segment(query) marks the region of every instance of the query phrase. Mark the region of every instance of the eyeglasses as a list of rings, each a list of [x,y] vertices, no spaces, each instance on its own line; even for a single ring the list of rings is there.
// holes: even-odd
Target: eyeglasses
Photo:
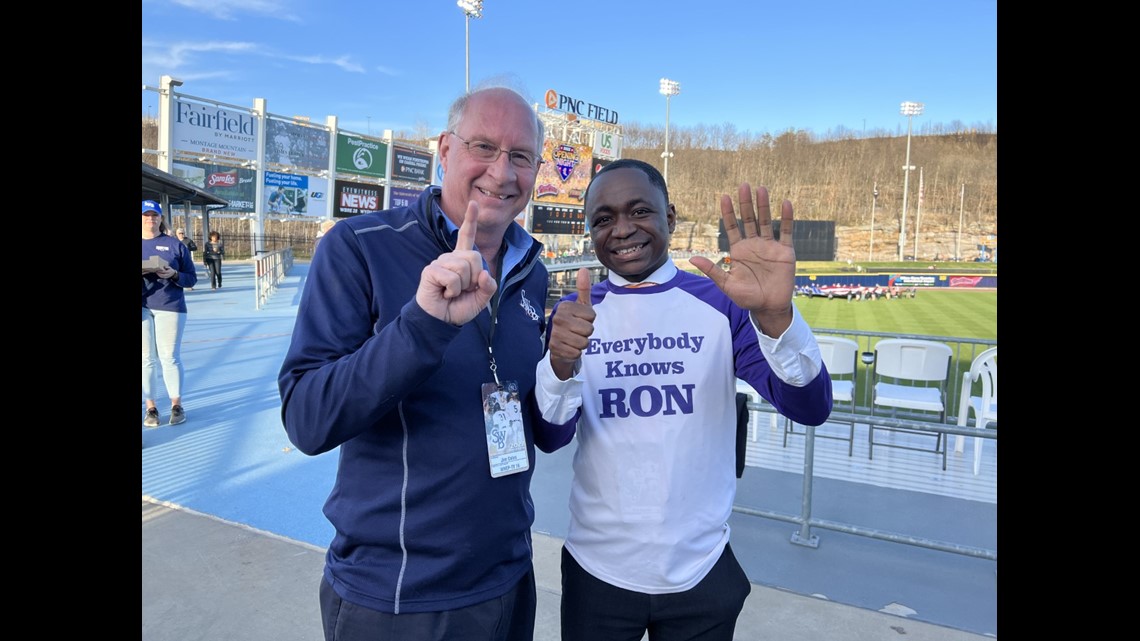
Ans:
[[[503,149],[488,142],[475,140],[467,141],[453,131],[448,131],[465,145],[470,155],[478,160],[490,163],[496,161],[503,152],[507,152],[510,163],[519,169],[534,169],[544,162],[529,152]]]

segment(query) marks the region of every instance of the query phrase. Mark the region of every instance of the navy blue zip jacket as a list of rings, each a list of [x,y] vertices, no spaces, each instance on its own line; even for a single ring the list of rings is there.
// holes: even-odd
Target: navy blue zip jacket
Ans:
[[[291,342],[279,375],[283,423],[291,443],[309,456],[340,448],[337,478],[323,511],[336,531],[327,553],[324,576],[343,599],[386,613],[435,612],[467,606],[506,594],[532,566],[530,531],[535,514],[529,488],[535,462],[535,446],[549,453],[559,445],[543,439],[549,424],[542,421],[534,400],[535,368],[544,350],[547,271],[540,259],[543,246],[514,224],[507,233],[516,256],[525,249],[525,255],[500,278],[498,321],[492,340],[499,379],[518,381],[530,464],[529,471],[491,478],[480,384],[494,381],[488,354],[491,307],[461,328],[429,316],[414,300],[422,269],[440,255],[453,250],[456,237],[442,222],[438,187],[428,187],[413,205],[343,219],[324,236],[306,279]]]

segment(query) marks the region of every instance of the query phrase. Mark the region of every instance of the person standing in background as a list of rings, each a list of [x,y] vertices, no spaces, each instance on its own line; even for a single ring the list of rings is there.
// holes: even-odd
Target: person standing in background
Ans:
[[[195,257],[194,253],[199,249],[192,237],[186,236],[183,228],[176,228],[176,237],[182,244],[186,246],[189,252],[191,262],[195,262]],[[193,290],[191,287],[186,287],[187,291]]]
[[[204,252],[204,261],[208,271],[212,290],[216,290],[222,286],[222,261],[224,257],[224,243],[221,238],[220,233],[212,230],[209,234],[209,239],[205,246]]]
[[[142,200],[142,258],[144,265],[142,272],[142,390],[146,405],[144,427],[157,427],[161,419],[156,402],[160,362],[163,381],[171,404],[169,425],[184,423],[186,417],[182,404],[181,390],[184,370],[180,355],[180,346],[186,323],[187,308],[184,290],[196,285],[197,275],[187,247],[176,239],[166,234],[160,205],[155,200]]]

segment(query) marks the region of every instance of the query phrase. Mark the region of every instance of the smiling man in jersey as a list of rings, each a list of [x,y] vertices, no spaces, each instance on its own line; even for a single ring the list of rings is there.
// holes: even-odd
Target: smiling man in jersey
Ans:
[[[782,203],[780,241],[773,238],[766,188],[739,187],[741,222],[737,221],[730,196],[721,198],[721,212],[731,244],[732,272],[726,272],[704,257],[689,261],[709,277],[679,271],[667,253],[677,217],[661,174],[648,163],[623,158],[604,167],[587,188],[584,207],[596,255],[609,270],[608,279],[590,287],[588,270],[578,271],[577,293],[566,296],[552,309],[547,354],[538,364],[536,395],[545,421],[566,425],[558,443],[578,439],[570,501],[571,520],[562,554],[562,641],[636,640],[648,630],[650,641],[731,641],[750,583],[729,547],[729,519],[735,494],[735,378],[744,379],[782,414],[806,426],[823,424],[832,409],[831,384],[812,332],[792,303],[795,267],[791,203]]]

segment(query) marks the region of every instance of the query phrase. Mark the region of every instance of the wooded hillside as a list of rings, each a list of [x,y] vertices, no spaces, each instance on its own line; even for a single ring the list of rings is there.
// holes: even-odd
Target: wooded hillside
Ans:
[[[677,147],[670,140],[669,189],[680,218],[702,224],[695,237],[709,235],[704,226],[718,224],[720,194],[735,195],[740,182],[768,186],[775,216],[782,199],[790,199],[798,220],[834,220],[837,227],[839,260],[867,260],[868,256],[874,188],[877,183],[879,195],[875,207],[875,260],[888,260],[895,257],[902,209],[906,136],[813,142],[805,136],[790,132],[765,143],[731,151]],[[997,210],[997,134],[964,133],[912,137],[909,188],[905,254],[912,255],[916,218],[920,231],[919,261],[953,254],[960,215],[962,220],[962,256],[971,260],[976,253],[975,244],[995,245]],[[648,149],[624,146],[622,156],[641,159],[663,169],[662,147]],[[673,242],[674,249],[689,249],[680,228]],[[919,169],[922,174],[923,195],[919,212]]]

